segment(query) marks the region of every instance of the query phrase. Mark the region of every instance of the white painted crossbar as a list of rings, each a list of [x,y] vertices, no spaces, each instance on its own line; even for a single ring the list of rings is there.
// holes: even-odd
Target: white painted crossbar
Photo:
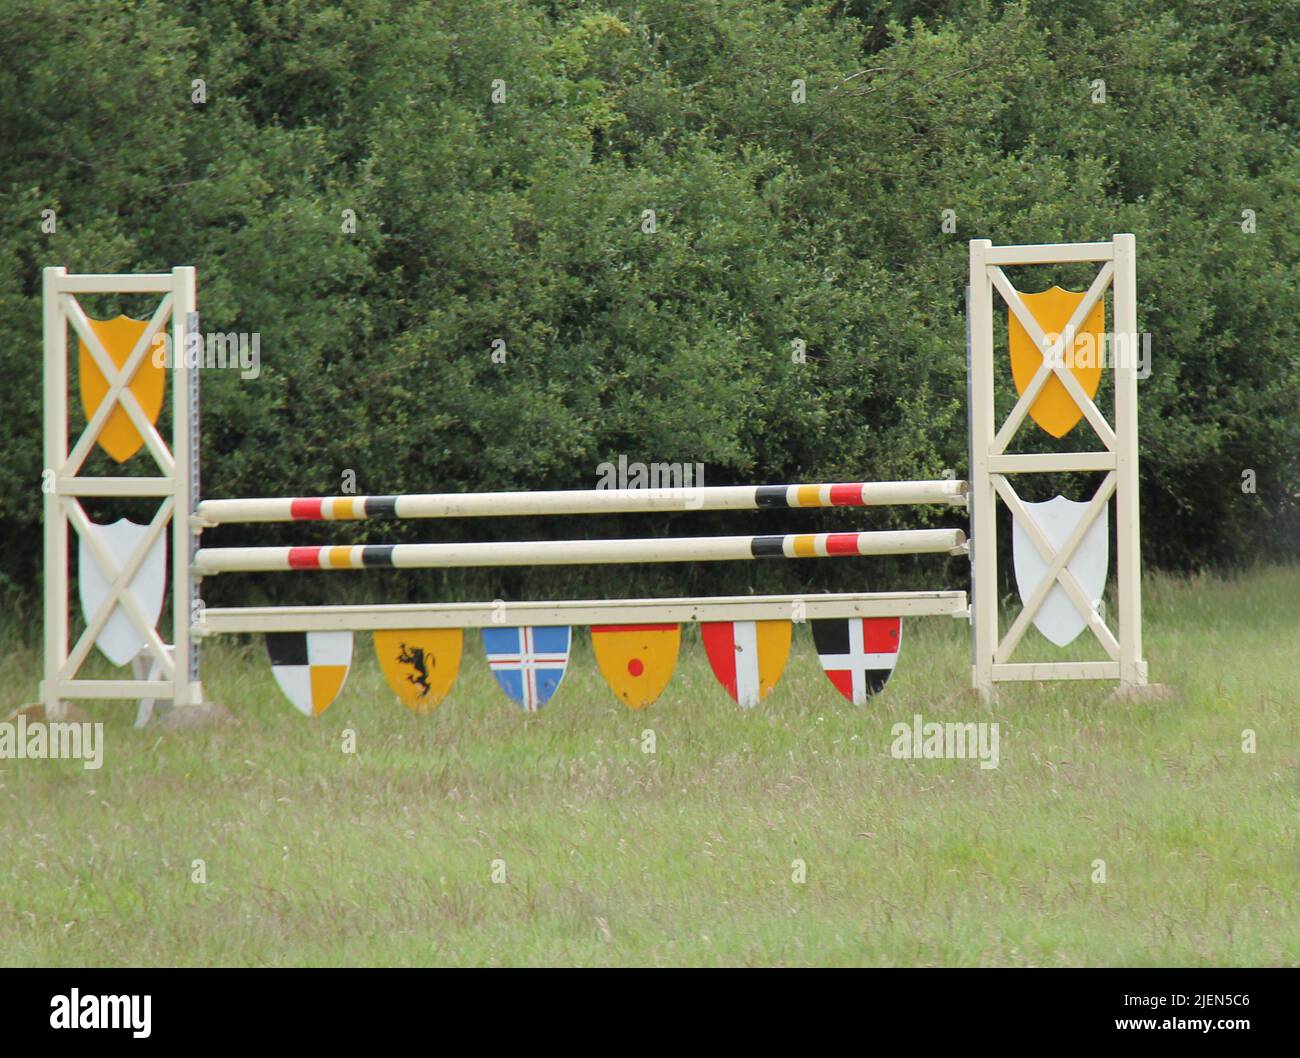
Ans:
[[[510,516],[656,512],[700,510],[748,510],[774,508],[813,508],[935,504],[966,505],[967,483],[956,479],[921,481],[645,488],[380,496],[222,499],[201,501],[196,514],[204,525],[298,521]]]
[[[943,615],[966,616],[967,593],[957,590],[884,593],[861,593],[612,600],[497,602],[262,607],[258,608],[207,608],[193,631],[197,635],[297,631],[370,630],[497,627],[510,623],[529,626],[643,624],[715,621],[899,617]]]
[[[201,548],[195,553],[194,570],[199,576],[227,572],[261,572],[382,568],[433,568],[750,560],[758,558],[803,558],[930,553],[965,553],[966,535],[959,529],[928,529],[918,530],[751,536],[551,541],[400,544],[340,546]]]

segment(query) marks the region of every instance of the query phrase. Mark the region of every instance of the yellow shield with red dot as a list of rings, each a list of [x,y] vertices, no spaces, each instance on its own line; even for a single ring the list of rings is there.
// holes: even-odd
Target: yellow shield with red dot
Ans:
[[[610,688],[629,708],[640,709],[654,701],[665,689],[674,672],[680,649],[680,626],[676,624],[638,624],[634,625],[596,625],[591,628],[593,650],[600,670]]]

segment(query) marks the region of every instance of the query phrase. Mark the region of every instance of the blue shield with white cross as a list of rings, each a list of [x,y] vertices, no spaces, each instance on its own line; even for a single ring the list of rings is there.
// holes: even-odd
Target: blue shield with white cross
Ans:
[[[483,628],[483,641],[490,669],[498,684],[513,701],[529,712],[535,712],[553,696],[565,674],[571,646],[571,628],[567,626],[553,627],[533,627]]]

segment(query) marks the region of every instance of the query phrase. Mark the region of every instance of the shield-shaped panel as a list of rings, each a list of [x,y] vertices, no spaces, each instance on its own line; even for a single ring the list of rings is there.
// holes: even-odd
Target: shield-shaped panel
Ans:
[[[130,584],[129,591],[145,615],[156,626],[162,608],[166,579],[166,532],[158,535]],[[120,604],[116,604],[96,640],[96,646],[114,665],[125,666],[146,646],[146,638]],[[110,594],[109,585],[111,580],[99,566],[84,537],[78,540],[79,594],[84,617],[88,623]],[[105,550],[112,555],[120,568],[127,563],[148,531],[148,527],[122,519],[110,525],[89,524]]]
[[[771,693],[783,672],[789,655],[793,631],[792,622],[780,620],[707,622],[701,623],[701,636],[711,668],[718,681],[735,701],[744,708],[752,708]]]
[[[306,716],[317,716],[324,712],[340,692],[350,669],[353,646],[353,633],[349,631],[316,631],[312,632],[278,632],[266,634],[265,641],[275,680],[295,708]]]
[[[1089,527],[1067,565],[1090,601],[1100,600],[1104,591],[1108,570],[1109,548],[1107,503]],[[1052,586],[1032,622],[1043,635],[1057,646],[1064,647],[1074,640],[1087,626],[1086,621],[1060,583]],[[1090,505],[1057,496],[1045,502],[1023,504],[1054,549],[1060,549]],[[1018,590],[1022,601],[1028,601],[1046,574],[1047,562],[1024,531],[1018,518],[1013,521],[1013,561]]]
[[[149,324],[145,321],[119,316],[108,321],[89,320],[90,326],[114,364],[121,369]],[[156,424],[162,405],[165,385],[165,365],[156,361],[155,350],[149,350],[127,387],[134,395],[149,422]],[[109,414],[97,439],[98,444],[118,463],[124,463],[142,447],[145,441],[120,402]],[[84,340],[79,340],[79,381],[83,409],[88,420],[92,417],[107,394],[111,384],[91,356]]]
[[[1070,343],[1066,341],[1063,352],[1066,365],[1089,397],[1095,397],[1101,378],[1101,360],[1103,353],[1104,307],[1100,298]],[[1040,427],[1057,439],[1063,437],[1083,418],[1083,411],[1059,378],[1053,375],[1046,382],[1028,413]],[[1062,332],[1085,295],[1054,286],[1046,291],[1018,295],[1049,339]],[[1043,354],[1013,312],[1009,312],[1008,344],[1014,384],[1018,394],[1022,394],[1042,364]]]
[[[819,661],[828,678],[846,699],[856,705],[863,705],[870,696],[881,692],[894,670],[901,646],[901,619],[897,617],[876,618],[824,619],[811,621],[811,626]]]
[[[591,628],[593,650],[600,670],[610,688],[631,708],[639,709],[653,702],[665,689],[676,667],[680,645],[680,625],[671,624],[598,625]]]
[[[483,628],[483,642],[490,669],[498,684],[511,700],[528,712],[536,712],[552,698],[564,677],[569,658],[572,639],[571,630],[568,626],[525,627]]]
[[[375,631],[373,640],[380,667],[391,689],[408,708],[419,714],[428,713],[437,707],[450,691],[456,679],[461,659],[464,638],[462,629],[411,629]]]

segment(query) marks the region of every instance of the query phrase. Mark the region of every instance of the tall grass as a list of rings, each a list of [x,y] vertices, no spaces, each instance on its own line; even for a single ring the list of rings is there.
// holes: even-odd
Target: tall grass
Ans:
[[[203,731],[132,730],[129,705],[90,705],[108,740],[104,768],[90,772],[74,762],[0,760],[0,960],[8,964],[760,964],[979,965],[1298,964],[1300,957],[1296,823],[1300,815],[1300,569],[1270,567],[1236,579],[1148,579],[1146,652],[1171,701],[1110,701],[1106,685],[1009,686],[990,709],[969,694],[967,626],[947,618],[906,621],[900,669],[884,695],[855,709],[821,675],[807,628],[798,628],[788,670],[774,694],[752,712],[740,712],[713,681],[694,630],[688,630],[678,673],[663,699],[639,714],[628,711],[604,688],[583,635],[557,698],[537,717],[518,713],[495,687],[471,634],[457,687],[435,715],[417,718],[393,702],[365,640],[341,698],[316,721],[297,716],[278,695],[258,642],[216,645],[205,655],[204,682],[237,719]],[[889,754],[892,724],[923,718],[1000,723],[1001,766],[983,771],[971,760],[896,760]],[[0,673],[13,703],[33,697],[40,659],[12,629]],[[1257,752],[1243,753],[1244,730],[1256,732]],[[356,732],[356,753],[343,753],[345,732]]]

